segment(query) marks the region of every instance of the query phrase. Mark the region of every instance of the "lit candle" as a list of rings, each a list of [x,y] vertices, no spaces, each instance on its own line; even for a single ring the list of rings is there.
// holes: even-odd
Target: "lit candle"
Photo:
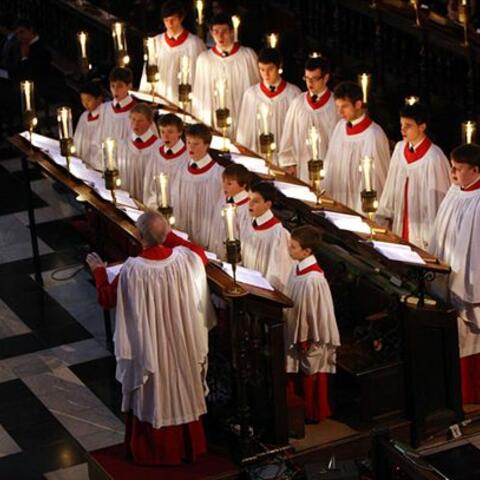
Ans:
[[[312,155],[312,159],[315,160],[319,160],[319,155],[321,140],[321,138],[317,128],[315,126],[311,126],[308,131],[308,139],[307,141],[311,148]]]
[[[162,172],[156,177],[157,185],[157,202],[161,208],[168,208],[168,175]]]
[[[405,98],[405,104],[410,106],[415,104],[419,102],[420,100],[418,96],[409,96]]]
[[[224,208],[222,212],[225,222],[227,233],[227,241],[235,241],[235,232],[234,228],[235,214],[236,207],[232,204],[227,204]]]
[[[241,21],[240,17],[237,15],[235,15],[231,17],[234,29],[234,41],[237,42],[238,42],[238,32]]]
[[[146,60],[148,65],[156,65],[156,50],[155,39],[152,37],[147,37],[145,43],[145,52],[146,56],[145,60]]]
[[[59,135],[61,139],[65,139],[72,138],[71,113],[71,109],[68,107],[60,107],[57,111],[57,119],[59,127]]]
[[[106,170],[112,171],[116,169],[116,163],[117,141],[113,138],[109,137],[104,140],[102,144],[102,151],[104,163],[104,166]]]
[[[218,99],[219,109],[225,109],[225,105],[227,85],[227,79],[224,77],[220,78],[215,80],[215,92],[217,96]]]
[[[32,111],[32,90],[33,84],[34,83],[27,80],[23,82],[22,81],[23,87],[24,96],[25,104],[25,111]]]
[[[267,44],[268,44],[270,48],[276,48],[279,39],[279,35],[275,33],[272,33],[267,35]]]
[[[78,41],[80,46],[80,51],[82,59],[83,58],[87,58],[87,44],[88,34],[82,31],[77,34]]]
[[[362,90],[363,98],[363,102],[366,103],[368,102],[368,94],[370,79],[370,74],[366,73],[364,73],[359,75],[359,82]]]
[[[269,105],[265,104],[266,103],[261,103],[259,107],[259,118],[261,125],[261,129],[263,134],[267,135],[270,133],[269,130],[269,121],[270,109]]]
[[[370,156],[365,156],[361,158],[361,172],[363,173],[364,187],[365,191],[369,192],[373,190],[372,185],[372,176],[373,160]]]
[[[322,56],[322,54],[318,52],[312,52],[309,56],[309,58],[321,58]]]
[[[182,55],[180,58],[180,84],[184,85],[188,85],[189,83],[190,61],[190,59],[188,55]]]
[[[196,6],[198,23],[199,25],[203,24],[203,14],[204,4],[202,0],[197,0],[195,3]]]
[[[123,47],[122,36],[123,38],[123,23],[119,22],[115,22],[113,25],[113,36],[116,49],[118,51],[124,50]]]
[[[464,140],[464,143],[468,144],[473,143],[475,134],[476,132],[477,125],[475,121],[469,121],[471,120],[462,123],[462,128]]]
[[[466,24],[467,22],[467,17],[468,7],[467,0],[461,0],[461,2],[458,9],[458,19],[462,24]]]

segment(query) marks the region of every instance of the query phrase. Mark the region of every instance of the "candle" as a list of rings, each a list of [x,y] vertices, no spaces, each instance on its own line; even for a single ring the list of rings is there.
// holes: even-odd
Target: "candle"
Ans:
[[[471,120],[462,123],[462,129],[463,139],[464,143],[469,144],[474,142],[475,132],[476,134],[477,125],[475,121],[469,121]]]
[[[278,43],[279,37],[279,35],[275,33],[272,33],[267,35],[267,43],[270,48],[276,48]]]
[[[112,171],[116,169],[116,165],[117,143],[114,138],[109,137],[104,140],[102,144],[102,151],[105,170]]]
[[[319,160],[319,155],[321,140],[321,138],[317,128],[315,126],[311,126],[308,131],[308,138],[307,142],[310,146],[311,147],[312,159],[315,160]]]
[[[157,202],[160,208],[168,208],[168,175],[162,172],[156,177],[157,183]]]
[[[113,35],[115,47],[117,51],[125,50],[123,48],[122,35],[123,37],[123,24],[120,22],[115,22],[113,25]]]
[[[57,108],[57,118],[59,129],[59,133],[60,139],[67,139],[73,137],[71,117],[71,109],[65,106]]]
[[[364,73],[359,75],[359,82],[362,90],[363,98],[363,102],[366,103],[368,102],[368,94],[371,75],[367,73]]]
[[[372,185],[372,176],[373,160],[370,156],[365,156],[361,158],[361,171],[363,174],[364,186],[364,190],[368,192],[372,191],[373,190]]]
[[[269,130],[269,122],[270,108],[267,104],[263,103],[261,103],[259,107],[259,110],[258,115],[261,125],[261,129],[263,134],[267,135],[270,133]]]
[[[405,98],[405,104],[410,106],[415,104],[419,102],[420,100],[418,96],[409,96]]]
[[[219,110],[220,109],[225,109],[225,105],[227,85],[227,79],[224,77],[220,78],[215,80],[215,92],[218,99]]]
[[[27,80],[22,82],[21,83],[23,87],[22,89],[24,94],[25,110],[26,111],[31,111],[33,110],[32,105],[32,98],[33,82]]]
[[[88,34],[82,31],[77,34],[78,41],[80,46],[80,51],[82,59],[83,58],[87,58],[87,44]]]
[[[465,24],[467,23],[467,19],[468,7],[467,0],[462,0],[458,8],[458,19],[460,23]]]
[[[199,25],[203,24],[203,14],[204,4],[202,0],[197,0],[195,3],[196,6],[198,23]]]
[[[190,59],[188,55],[182,55],[180,58],[180,84],[184,85],[188,85],[189,83],[190,61]]]
[[[222,212],[223,216],[224,216],[227,234],[227,241],[236,241],[235,234],[234,224],[235,218],[235,212],[236,208],[234,204],[229,204],[224,207]]]
[[[309,56],[309,58],[321,58],[322,56],[322,54],[318,52],[312,52]]]
[[[235,15],[231,17],[234,29],[234,41],[237,42],[238,42],[238,32],[241,21],[240,17],[237,15]]]
[[[149,66],[152,65],[156,65],[156,50],[155,39],[152,37],[148,37],[145,41],[145,60]]]

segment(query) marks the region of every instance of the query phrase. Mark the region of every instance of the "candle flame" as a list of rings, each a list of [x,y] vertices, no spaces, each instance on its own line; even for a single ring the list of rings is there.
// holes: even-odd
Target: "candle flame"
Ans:
[[[268,44],[270,48],[276,48],[278,44],[279,39],[279,35],[275,33],[272,33],[267,35],[267,44]]]
[[[418,96],[409,96],[405,98],[405,104],[410,106],[416,104],[417,102],[418,104],[420,100]]]
[[[80,31],[77,35],[80,46],[81,56],[83,58],[87,58],[87,50],[86,46],[88,37],[87,33],[83,31]]]
[[[196,0],[196,2],[195,2],[198,18],[198,24],[202,24],[203,22],[203,13],[204,5],[203,0]]]
[[[359,75],[360,85],[362,89],[363,97],[363,102],[367,104],[368,98],[368,93],[370,78],[370,74],[366,73],[364,73]]]

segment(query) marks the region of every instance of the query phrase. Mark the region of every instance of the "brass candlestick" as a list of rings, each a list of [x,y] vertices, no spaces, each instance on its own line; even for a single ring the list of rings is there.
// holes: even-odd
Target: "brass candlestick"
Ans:
[[[321,182],[324,178],[324,162],[320,159],[316,160],[312,160],[308,161],[308,167],[309,177],[311,184],[313,190],[316,196],[316,204],[317,206],[322,204],[321,197],[325,191],[321,189]]]
[[[264,155],[267,162],[272,162],[273,153],[275,150],[274,136],[273,133],[262,133],[259,135],[260,147],[260,152]]]
[[[192,93],[192,86],[189,84],[179,84],[178,89],[178,95],[180,104],[183,109],[187,111],[191,103]]]
[[[115,189],[121,185],[121,181],[119,173],[117,158],[117,142],[114,138],[108,137],[102,144],[102,154],[104,166],[104,174],[105,188],[111,192],[112,199],[115,206],[117,203]]]
[[[221,130],[223,138],[223,151],[227,152],[229,151],[228,146],[228,130],[231,124],[230,112],[228,108],[220,108],[215,111],[216,126]]]
[[[236,270],[237,266],[241,261],[241,245],[240,240],[236,239],[232,240],[226,240],[225,245],[226,243],[227,262],[232,265],[233,281],[232,286],[227,289],[226,292],[228,295],[235,296],[241,295],[245,293],[243,289],[237,284],[236,277]]]
[[[157,209],[167,220],[170,225],[173,226],[175,222],[175,219],[173,213],[173,208],[169,204],[168,197],[169,199],[168,175],[162,172],[154,177],[155,188],[157,203]]]
[[[118,169],[113,169],[115,170],[105,170],[104,173],[105,188],[111,192],[112,198],[114,205],[118,204],[117,203],[115,192],[115,190],[119,184],[119,173]]]
[[[375,190],[367,191],[363,189],[361,193],[362,211],[368,216],[369,220],[373,222],[378,206],[377,193]],[[370,225],[370,240],[373,240],[374,234],[374,228]]]

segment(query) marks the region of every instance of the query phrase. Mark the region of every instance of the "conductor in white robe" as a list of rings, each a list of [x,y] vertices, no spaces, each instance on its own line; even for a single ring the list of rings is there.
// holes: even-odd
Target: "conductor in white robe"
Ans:
[[[358,212],[361,212],[361,202],[362,176],[360,170],[360,161],[362,157],[367,156],[373,158],[373,187],[380,199],[386,178],[390,161],[390,152],[388,140],[384,132],[380,126],[371,120],[364,108],[362,90],[358,84],[351,82],[343,82],[335,88],[334,93],[335,102],[339,113],[342,118],[337,124],[333,132],[325,159],[325,173],[324,188],[329,195],[339,202]]]
[[[117,364],[116,378],[122,384],[122,411],[127,412],[126,439],[127,450],[135,463],[143,465],[175,465],[185,460],[192,461],[207,450],[201,417],[206,411],[205,397],[206,393],[205,381],[208,347],[208,329],[213,319],[205,270],[206,258],[202,249],[181,239],[172,233],[165,218],[155,211],[147,211],[137,221],[143,249],[139,257],[129,257],[113,282],[109,284],[103,261],[94,253],[86,258],[94,275],[100,303],[105,308],[116,306],[115,353]]]

